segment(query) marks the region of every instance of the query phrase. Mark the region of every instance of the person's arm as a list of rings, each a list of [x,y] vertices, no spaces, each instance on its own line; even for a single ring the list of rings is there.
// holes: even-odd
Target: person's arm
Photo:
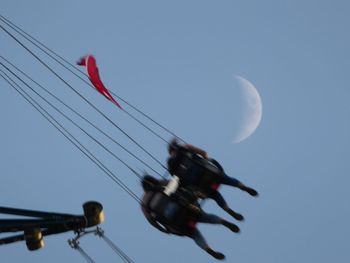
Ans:
[[[208,159],[209,158],[208,153],[204,150],[193,145],[189,144],[185,144],[184,147],[185,148],[191,152],[195,154],[201,155],[204,159]]]

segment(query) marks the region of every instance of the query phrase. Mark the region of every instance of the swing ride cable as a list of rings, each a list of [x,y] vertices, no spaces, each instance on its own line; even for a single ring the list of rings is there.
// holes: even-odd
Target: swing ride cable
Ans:
[[[164,176],[158,172],[148,164],[137,156],[106,133],[101,129],[87,119],[78,112],[68,105],[55,95],[46,88],[33,79],[27,74],[21,70],[12,63],[2,56],[0,54],[0,58],[1,58],[26,77],[38,86],[44,91],[52,97],[74,113],[89,124],[100,132],[132,156],[154,172],[160,176],[164,178]],[[75,122],[51,103],[40,95],[31,87],[26,83],[16,74],[1,62],[0,64],[5,68],[13,75],[39,96],[45,101],[52,107],[77,127],[102,147],[109,152],[109,150],[92,136],[84,130]],[[114,153],[109,153],[116,158],[124,164]],[[130,169],[132,169],[126,163],[125,165]],[[140,179],[140,176],[134,171],[132,172],[136,173]]]
[[[1,71],[0,76],[12,87],[47,120],[74,145],[103,171],[124,190],[139,203],[142,201],[125,185],[120,181],[118,184],[118,178],[110,171],[89,151],[70,133],[61,125],[43,108],[11,78],[2,70]],[[63,116],[86,134],[97,143],[100,143],[85,131],[71,119],[37,92],[25,82],[16,74],[0,62],[0,64],[4,67],[42,99]],[[112,248],[114,252],[118,254],[123,261],[129,263],[135,262],[115,244],[107,237],[103,234],[102,239]],[[145,165],[149,166],[126,149],[104,132],[66,104],[61,101],[61,103],[103,134]],[[96,263],[85,251],[85,250],[78,245],[76,248],[86,261],[92,263]],[[7,60],[1,56],[2,58],[29,79],[40,87],[50,95],[50,92],[32,79],[30,77]],[[107,150],[111,154],[129,168],[134,174],[138,175],[133,169],[100,144],[100,146]],[[51,93],[51,96],[57,100],[60,101],[56,96]],[[14,86],[15,84],[22,92],[22,93]],[[150,167],[149,168],[159,174]]]
[[[105,241],[116,254],[120,256],[119,257],[125,262],[128,263],[132,263],[135,262],[130,259],[132,258],[130,258],[117,246],[110,240],[104,236],[100,237]]]
[[[17,38],[14,35],[1,25],[0,24],[0,28],[19,44],[21,46],[26,50],[45,67],[75,93],[88,104],[96,111],[108,121],[116,128],[121,132],[130,140],[141,149],[150,157],[166,170],[168,169],[153,155],[141,145],[126,132],[122,129],[105,114],[100,110],[91,102],[87,99],[81,94],[71,85],[65,80],[57,73],[46,63],[40,58],[31,50],[26,46]]]
[[[135,263],[128,255],[111,240],[105,235],[105,231],[101,228],[97,226],[95,230],[86,231],[85,229],[76,231],[77,235],[73,239],[69,239],[68,242],[71,248],[75,249],[79,249],[80,248],[83,250],[80,245],[80,239],[81,239],[85,236],[93,233],[95,235],[99,236],[113,251],[115,253],[121,258],[123,262],[130,263]],[[88,254],[84,251],[86,255]]]
[[[103,231],[101,234],[97,234],[112,248],[112,250],[116,253],[122,258],[124,262],[129,263],[134,263],[134,261],[124,252],[105,235]]]
[[[75,249],[79,252],[88,263],[95,263],[95,261],[86,253],[84,249],[83,250],[79,244],[78,244],[73,248]]]
[[[83,150],[80,148],[57,127],[49,118],[50,118],[58,124],[58,122],[46,111],[29,95],[7,74],[0,68],[0,76],[13,88],[24,98],[36,109],[53,125],[68,139],[76,146],[81,152]],[[102,237],[105,241],[124,262],[128,262],[133,263],[129,256],[124,252],[116,245],[109,239],[105,236],[103,231],[103,235]],[[78,251],[83,257],[87,262],[94,263],[95,261],[80,247],[78,243],[73,247],[78,250]],[[94,161],[86,152],[82,152],[91,160]],[[132,191],[130,192],[125,189],[123,189],[129,193],[135,194]],[[17,89],[18,88],[25,94],[23,94]],[[137,200],[134,198],[140,204],[140,199]],[[103,168],[95,162],[101,169]],[[89,151],[88,153],[94,157]],[[41,108],[40,111],[37,106]],[[69,133],[65,129],[65,132]],[[74,137],[70,133],[70,136]],[[15,85],[18,86],[16,89]],[[63,127],[60,128],[64,129]]]
[[[49,101],[36,91],[29,85],[25,82],[18,76],[8,68],[1,62],[0,61],[0,65],[4,67],[25,85],[33,92],[43,100],[49,105],[66,119],[79,129],[91,139],[94,141],[104,149],[110,154],[124,165],[129,169],[141,180],[142,176],[136,172],[133,168],[120,158],[94,137],[89,133],[86,131],[74,121]]]
[[[85,76],[88,76],[78,69],[70,62],[48,47],[40,41],[29,34],[9,20],[0,14],[0,20],[5,23],[19,34],[21,35],[30,42],[42,51],[53,59],[62,66],[84,82],[89,86],[95,88],[91,84],[74,72],[68,66],[72,67],[76,71]],[[155,124],[174,137],[185,143],[185,141],[169,129],[164,126],[148,115],[141,110],[137,108],[126,100],[121,97],[113,91],[110,91],[113,95],[137,112],[147,119]],[[145,124],[123,108],[121,108],[122,111],[156,136],[168,144],[170,143],[160,135],[150,128]],[[62,61],[67,64],[65,65],[61,62]]]
[[[68,241],[69,246],[74,249],[77,250],[88,263],[95,263],[95,262],[85,251],[80,245],[79,239],[84,235],[92,232],[87,232],[84,230],[78,230],[77,233],[77,237],[74,238],[69,240]],[[81,234],[82,233],[84,234]]]
[[[0,68],[0,75],[12,88],[16,90],[19,95],[20,95],[32,106],[48,121],[65,137],[87,157],[97,166],[111,179],[116,183],[127,193],[136,201],[140,204],[143,203],[138,196],[124,183],[111,171],[90,151],[66,129],[48,112],[31,96],[25,91],[5,72]]]

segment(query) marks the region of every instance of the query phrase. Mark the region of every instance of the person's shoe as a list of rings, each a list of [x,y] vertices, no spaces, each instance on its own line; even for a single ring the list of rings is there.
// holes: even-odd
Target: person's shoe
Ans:
[[[206,249],[207,253],[208,253],[215,258],[219,260],[221,260],[225,259],[225,255],[219,252],[217,252],[210,248],[208,248]]]
[[[252,188],[248,187],[243,185],[243,186],[240,187],[241,190],[245,191],[251,195],[252,196],[258,196],[258,192]]]
[[[230,229],[232,232],[239,233],[240,231],[239,227],[233,223],[229,222],[225,220],[223,220],[222,224],[226,227]]]
[[[237,213],[231,209],[228,209],[226,210],[227,212],[228,213],[237,220],[239,221],[243,221],[244,219],[243,215],[242,215],[238,213]]]

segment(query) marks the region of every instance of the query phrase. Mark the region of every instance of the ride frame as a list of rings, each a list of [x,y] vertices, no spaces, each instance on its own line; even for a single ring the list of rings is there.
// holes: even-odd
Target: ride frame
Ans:
[[[90,201],[83,204],[84,215],[78,215],[59,213],[30,210],[7,207],[0,207],[0,214],[6,214],[19,216],[32,217],[28,219],[0,219],[0,233],[15,232],[23,232],[23,234],[6,237],[0,239],[0,245],[2,245],[25,240],[28,249],[32,251],[42,248],[44,244],[43,236],[47,236],[72,231],[80,231],[83,229],[95,226],[103,222],[104,218],[103,206],[99,203],[95,201]]]

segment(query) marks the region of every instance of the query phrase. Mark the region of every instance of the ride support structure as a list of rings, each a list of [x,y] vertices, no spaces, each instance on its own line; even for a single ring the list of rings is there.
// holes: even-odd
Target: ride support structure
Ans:
[[[14,208],[10,207],[0,207],[0,214],[13,215],[27,218],[5,219],[0,219],[0,233],[6,233],[21,232],[21,234],[6,237],[0,239],[0,245],[8,244],[20,241],[25,241],[28,250],[32,251],[40,249],[44,246],[44,236],[52,235],[71,231],[78,232],[101,224],[104,220],[103,206],[98,202],[94,201],[90,201],[83,204],[84,215],[78,215],[59,213],[38,211]]]

